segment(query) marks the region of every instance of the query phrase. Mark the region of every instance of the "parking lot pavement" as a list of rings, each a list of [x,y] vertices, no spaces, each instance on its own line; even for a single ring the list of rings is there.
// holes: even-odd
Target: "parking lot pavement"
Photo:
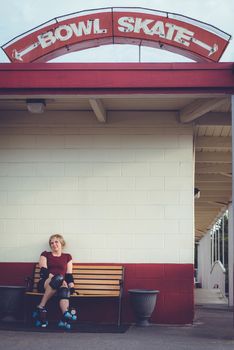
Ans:
[[[0,350],[20,350],[24,349],[43,350],[63,350],[67,349],[72,350],[120,350],[152,350],[156,349],[165,350],[191,350],[196,349],[217,350],[234,349],[233,311],[226,309],[218,309],[201,307],[196,309],[194,324],[181,326],[171,325],[159,325],[155,324],[148,327],[137,327],[133,325],[124,333],[65,333],[21,332],[23,331],[0,331]]]

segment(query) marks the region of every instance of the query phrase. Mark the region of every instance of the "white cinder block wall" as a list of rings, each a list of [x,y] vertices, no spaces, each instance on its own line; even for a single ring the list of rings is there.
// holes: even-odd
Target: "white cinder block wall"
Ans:
[[[49,235],[55,232],[62,233],[67,241],[67,251],[72,253],[74,261],[87,262],[161,263],[193,263],[193,165],[194,167],[192,127],[178,124],[174,115],[169,113],[137,112],[117,112],[109,113],[107,124],[99,124],[91,112],[60,112],[36,116],[21,112],[14,114],[9,112],[1,113],[0,142],[0,233],[1,237],[0,254],[0,261],[7,262],[37,261],[41,251],[48,248],[47,243]]]

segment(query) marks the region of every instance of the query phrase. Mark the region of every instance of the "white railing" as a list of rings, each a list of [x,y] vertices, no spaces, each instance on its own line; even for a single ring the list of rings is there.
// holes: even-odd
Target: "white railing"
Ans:
[[[225,284],[226,274],[226,270],[221,261],[220,260],[216,260],[212,266],[210,273],[209,286],[210,289],[214,289],[215,288],[219,289],[223,296],[224,298],[225,296]]]

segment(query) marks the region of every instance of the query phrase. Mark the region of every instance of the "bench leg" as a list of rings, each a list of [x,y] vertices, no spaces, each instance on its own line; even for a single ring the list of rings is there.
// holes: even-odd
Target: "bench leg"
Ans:
[[[26,300],[27,298],[25,294],[24,298],[24,302],[23,313],[23,321],[25,325],[27,322],[27,304]]]
[[[122,304],[122,299],[120,296],[118,306],[118,327],[120,327],[121,323],[121,318]]]

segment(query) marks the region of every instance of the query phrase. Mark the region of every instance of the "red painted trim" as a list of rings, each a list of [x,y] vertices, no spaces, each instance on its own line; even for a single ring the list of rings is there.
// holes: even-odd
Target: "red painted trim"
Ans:
[[[59,64],[0,64],[0,94],[2,95],[18,93],[22,95],[26,93],[39,94],[47,93],[54,94],[78,94],[102,93],[106,94],[121,93],[182,93],[207,92],[234,93],[234,84],[233,63],[203,64],[186,63],[158,64],[142,64],[138,63],[132,64]]]
[[[152,316],[152,322],[156,323],[173,324],[187,324],[193,322],[194,312],[194,268],[192,264],[141,264],[123,264],[125,267],[125,273],[124,290],[122,314],[123,322],[134,322],[134,317],[131,305],[128,290],[137,288],[144,289],[156,289],[160,291],[156,307]],[[117,305],[115,300],[96,300],[79,300],[78,304],[80,321],[84,321],[115,322],[117,315]],[[24,278],[32,274],[34,263],[5,263],[3,261],[0,265],[0,285],[24,285]]]
[[[186,63],[182,62],[170,63],[138,63],[135,62],[131,63],[33,63],[35,64],[27,63],[19,65],[14,63],[0,63],[0,70],[12,70],[16,71],[25,70],[29,71],[44,70],[50,71],[55,70],[88,70],[86,71],[95,70],[105,71],[122,70],[159,70],[173,70],[171,69],[180,70],[220,70],[233,69],[234,63],[232,62],[210,63]]]
[[[2,262],[0,262],[0,285],[8,285],[25,286],[25,278],[32,275],[35,263],[25,263],[19,262],[21,263],[10,262],[6,263]]]

